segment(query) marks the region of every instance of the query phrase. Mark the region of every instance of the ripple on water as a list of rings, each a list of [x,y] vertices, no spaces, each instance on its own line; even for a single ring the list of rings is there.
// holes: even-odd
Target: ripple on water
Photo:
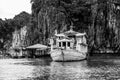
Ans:
[[[97,80],[116,79],[120,79],[120,60],[105,60],[85,61],[87,60],[76,62],[51,62],[51,60],[44,58],[46,59],[0,59],[0,80],[82,80]]]

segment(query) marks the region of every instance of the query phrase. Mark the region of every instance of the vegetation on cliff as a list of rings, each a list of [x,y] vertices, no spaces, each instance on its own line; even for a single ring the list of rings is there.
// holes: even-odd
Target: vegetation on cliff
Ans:
[[[56,29],[59,31],[57,32],[68,30],[70,25],[73,24],[74,26],[74,30],[81,32],[85,31],[86,33],[87,31],[87,38],[89,47],[89,51],[91,52],[95,50],[99,51],[107,49],[109,49],[113,51],[118,52],[120,49],[119,44],[120,46],[120,33],[119,24],[120,18],[119,14],[120,6],[119,8],[120,3],[119,0],[31,0],[32,6],[32,12],[31,25],[28,32],[28,42],[31,44],[38,43],[47,44],[49,38],[54,34],[54,30]]]
[[[64,1],[66,0],[31,0],[32,6],[32,14],[31,27],[29,31],[28,30],[29,34],[28,37],[31,44],[38,43],[40,43],[47,44],[48,40],[48,38],[50,38],[54,33],[55,29],[59,30],[57,31],[60,32],[70,29],[69,28],[69,27],[72,23],[75,27],[73,28],[78,31],[82,30],[80,28],[87,30],[87,27],[90,23],[90,8],[88,6],[84,6],[84,4],[88,4],[83,0],[84,1],[76,0],[71,1],[73,0]]]
[[[0,35],[1,33],[0,40],[0,46],[1,50],[5,46],[6,42],[10,41],[12,34],[12,32],[26,25],[28,26],[27,30],[26,41],[27,44],[25,45],[30,45],[32,44],[39,43],[43,44],[48,45],[48,37],[49,39],[53,35],[56,28],[59,31],[57,32],[62,32],[68,30],[70,25],[73,25],[75,30],[79,32],[86,32],[87,34],[87,38],[89,49],[90,52],[95,51],[95,50],[100,51],[104,50],[109,49],[115,52],[119,52],[120,50],[120,5],[120,1],[118,0],[31,0],[32,8],[31,6],[32,12],[32,14],[31,15],[25,12],[23,12],[18,15],[17,15],[12,19],[8,19],[4,20],[0,19]]]
[[[0,19],[0,51],[5,49],[5,50],[9,48],[11,46],[12,40],[12,34],[15,30],[19,30],[21,28],[25,26],[28,26],[29,24],[31,15],[25,12],[21,12],[21,13],[17,15],[12,19],[6,19],[4,20]]]

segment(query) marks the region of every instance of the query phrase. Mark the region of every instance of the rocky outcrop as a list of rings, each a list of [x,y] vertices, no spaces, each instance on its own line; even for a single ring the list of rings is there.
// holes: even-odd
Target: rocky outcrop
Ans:
[[[23,52],[22,49],[26,46],[26,42],[25,44],[26,40],[25,39],[27,31],[27,26],[25,26],[19,30],[15,30],[13,33],[12,41],[12,45],[10,49],[10,54],[13,56],[23,56]]]
[[[30,44],[38,43],[47,44],[48,40],[48,38],[52,36],[56,28],[58,30],[58,32],[68,30],[70,25],[73,24],[74,26],[74,30],[79,31],[83,31],[87,32],[87,40],[89,48],[89,51],[92,52],[95,50],[99,51],[98,52],[102,50],[107,50],[116,52],[120,51],[120,36],[120,30],[119,28],[120,24],[119,12],[120,14],[119,8],[119,4],[120,4],[119,0],[32,0],[32,11],[31,26],[28,32],[28,40]]]

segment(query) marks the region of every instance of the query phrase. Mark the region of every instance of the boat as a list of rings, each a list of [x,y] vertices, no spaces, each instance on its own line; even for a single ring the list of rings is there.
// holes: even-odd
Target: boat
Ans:
[[[82,60],[86,59],[87,55],[88,49],[86,38],[86,33],[84,32],[85,33],[80,33],[73,30],[73,26],[70,26],[70,30],[65,32],[61,33],[58,34],[56,30],[54,36],[55,37],[50,38],[50,55],[53,61],[71,61]]]

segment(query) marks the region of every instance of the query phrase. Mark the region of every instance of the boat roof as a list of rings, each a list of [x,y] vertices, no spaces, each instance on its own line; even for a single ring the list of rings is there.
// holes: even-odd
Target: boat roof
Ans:
[[[61,37],[61,36],[65,37],[65,34],[61,33],[59,34],[55,34],[55,36]]]
[[[83,36],[87,34],[85,33],[80,33],[76,34],[76,36]]]
[[[47,46],[45,45],[39,44],[36,44],[26,47],[26,49],[47,49]]]
[[[80,33],[73,30],[73,26],[70,26],[70,30],[67,31],[59,34],[55,34],[55,36],[60,37],[64,37],[72,35],[78,36],[82,36],[86,35],[85,31],[84,33]]]
[[[71,30],[64,32],[64,34],[69,35],[74,35],[80,33],[73,30],[73,24],[72,26],[71,24],[70,29]]]
[[[61,42],[71,42],[73,40],[67,39],[61,39],[57,41]]]
[[[75,35],[79,33],[80,32],[73,31],[75,30],[70,29],[69,31],[64,32],[64,34],[69,35]]]

